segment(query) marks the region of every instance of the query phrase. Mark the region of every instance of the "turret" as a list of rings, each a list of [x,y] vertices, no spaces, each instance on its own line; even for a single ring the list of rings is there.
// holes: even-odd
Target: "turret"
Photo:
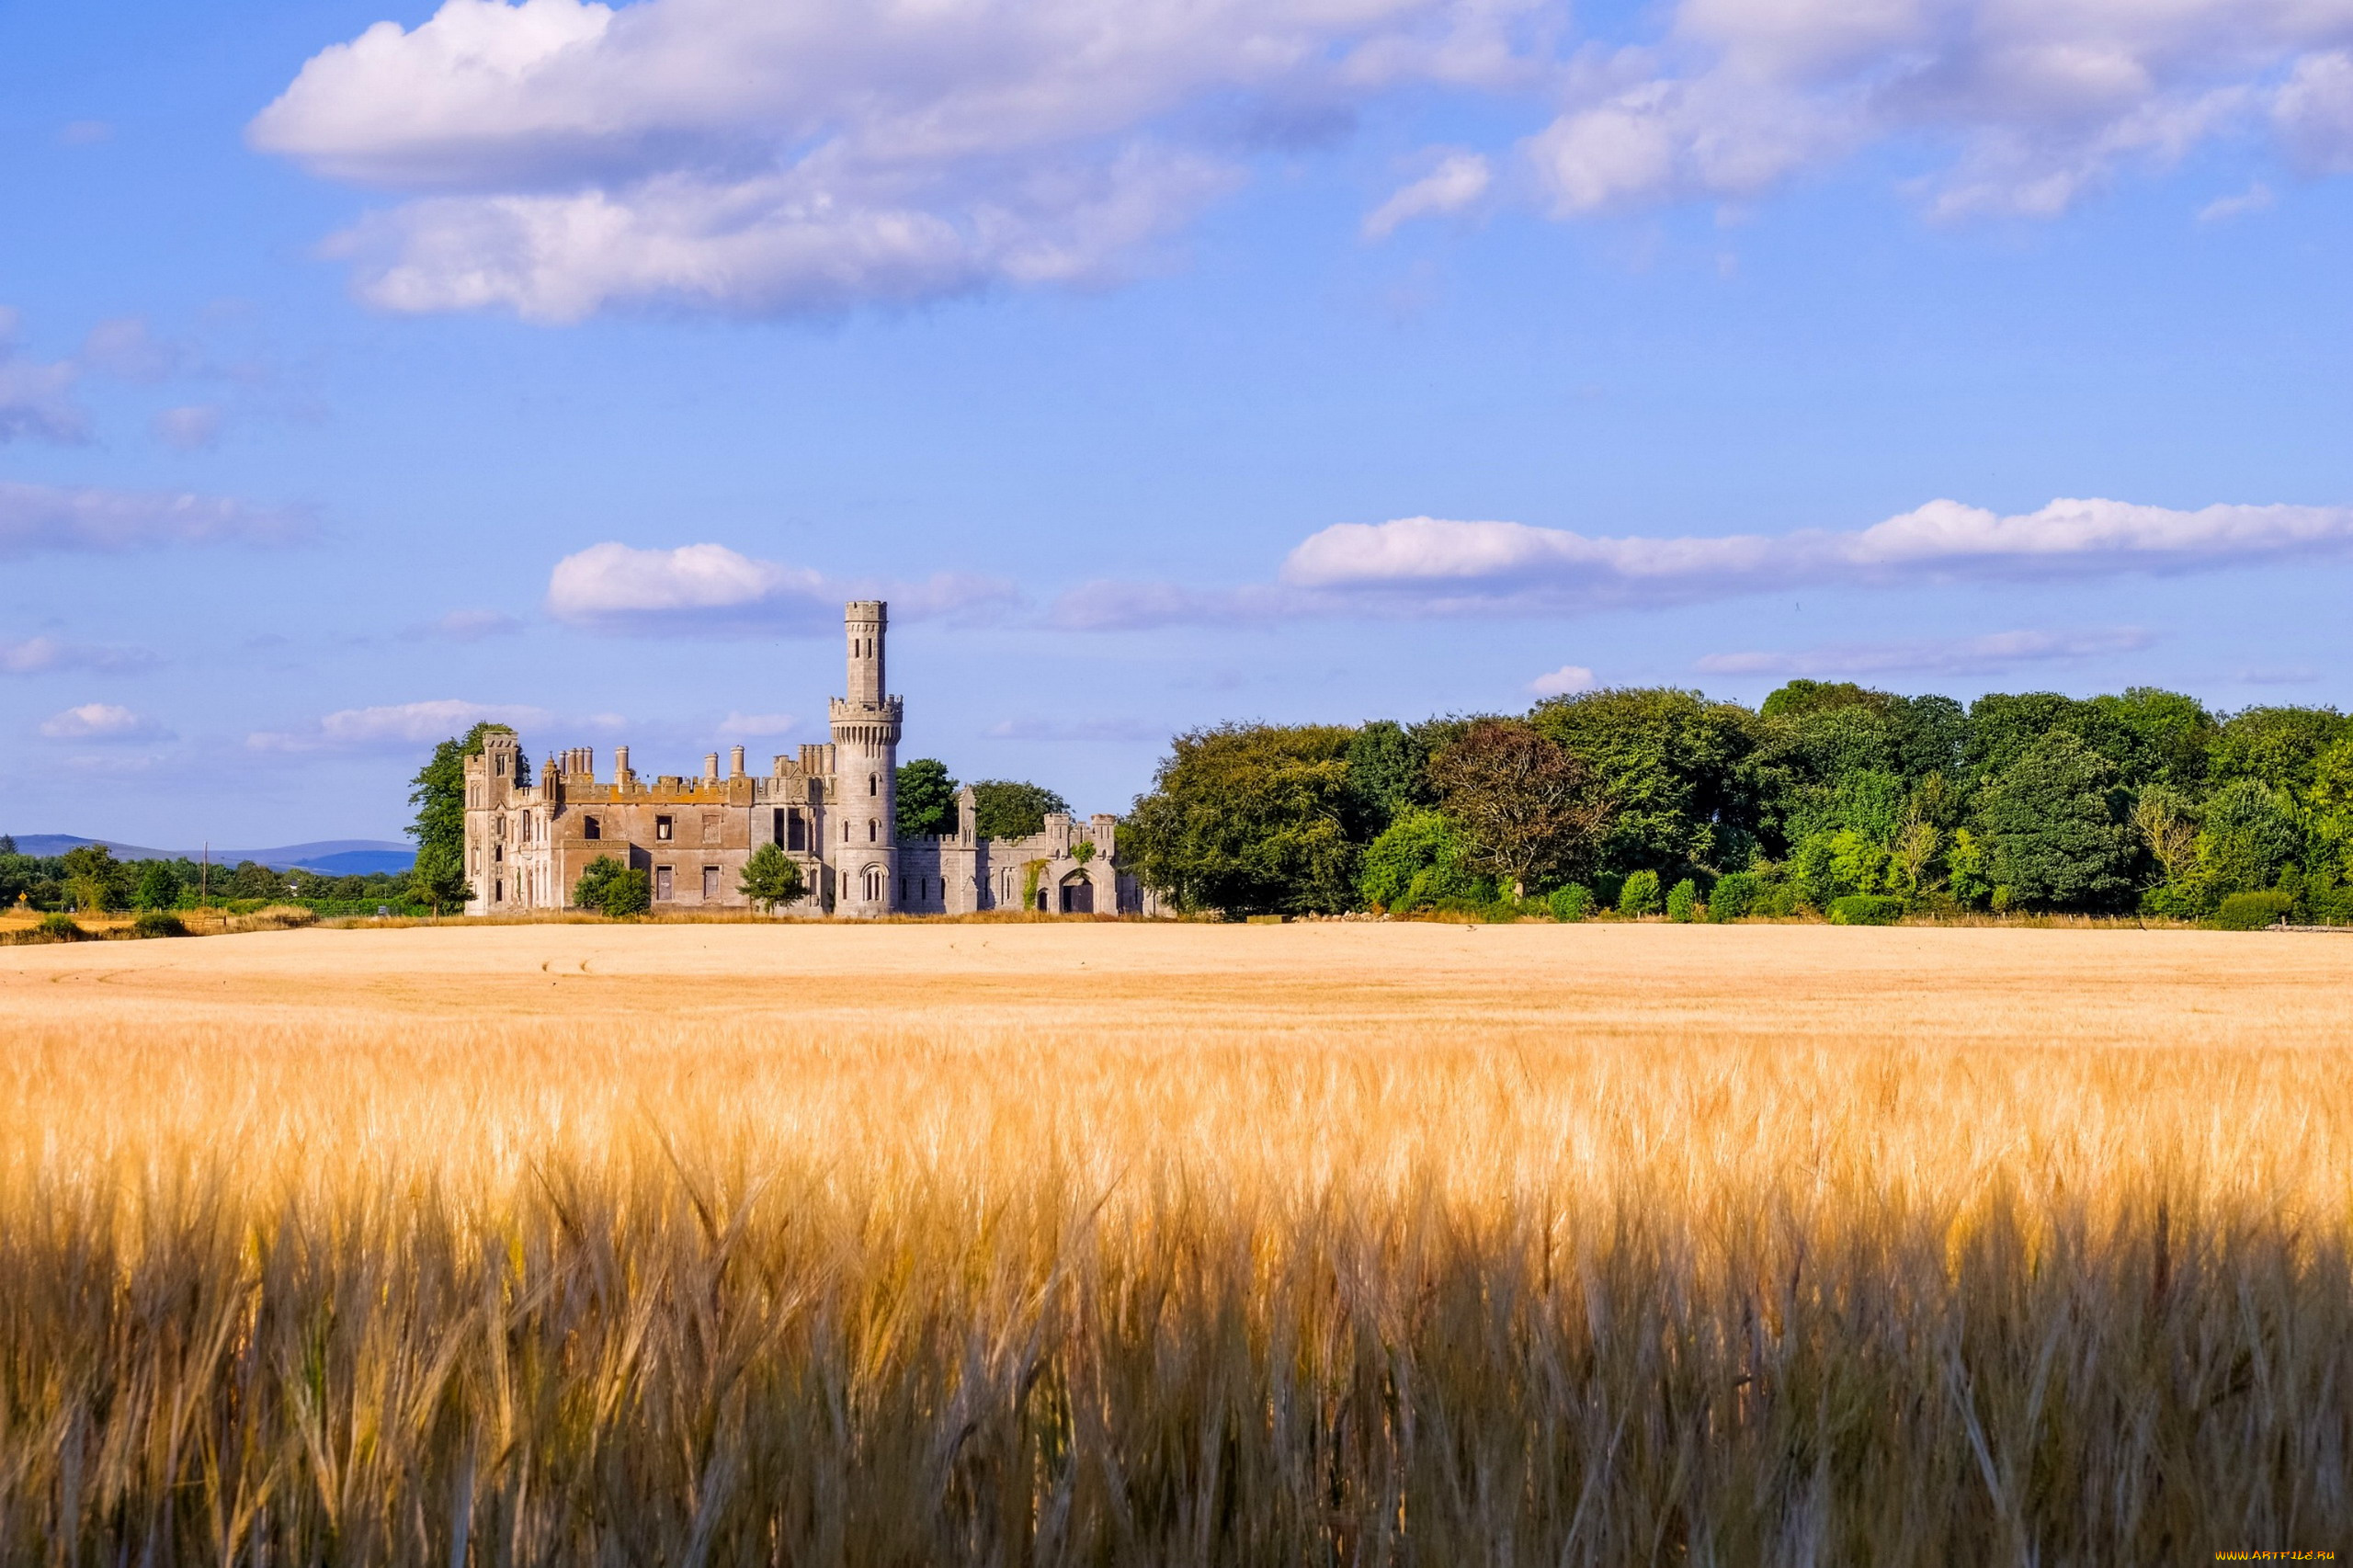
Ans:
[[[897,906],[895,807],[896,747],[901,737],[903,705],[885,687],[887,607],[882,601],[853,601],[845,607],[847,695],[830,703],[835,796],[828,824],[828,856],[836,869],[836,913],[871,916],[890,912]]]

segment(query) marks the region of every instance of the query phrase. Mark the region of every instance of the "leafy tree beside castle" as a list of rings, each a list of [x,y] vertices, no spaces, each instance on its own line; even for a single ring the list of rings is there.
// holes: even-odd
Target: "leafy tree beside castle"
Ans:
[[[492,732],[513,733],[508,726],[485,722],[477,723],[462,737],[441,741],[412,782],[410,800],[418,812],[407,832],[417,842],[417,858],[411,878],[411,896],[431,907],[438,916],[445,908],[461,906],[473,897],[464,869],[465,758],[482,755],[484,736]],[[531,781],[528,758],[517,752],[516,783],[526,788]]]
[[[896,835],[904,840],[951,835],[957,831],[957,783],[943,762],[933,758],[917,758],[900,767],[895,778]]]
[[[763,843],[749,858],[739,882],[739,892],[764,913],[773,914],[778,908],[798,902],[807,892],[800,865],[772,843]]]
[[[979,837],[1004,839],[1029,837],[1043,831],[1046,815],[1071,813],[1071,804],[1057,792],[1030,782],[997,779],[974,783],[976,812],[975,831]]]

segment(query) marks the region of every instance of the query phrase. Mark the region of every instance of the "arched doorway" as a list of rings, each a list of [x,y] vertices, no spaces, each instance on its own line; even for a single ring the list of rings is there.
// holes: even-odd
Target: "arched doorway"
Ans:
[[[1063,878],[1060,892],[1060,907],[1063,914],[1093,914],[1095,909],[1094,886],[1085,870],[1075,870]]]

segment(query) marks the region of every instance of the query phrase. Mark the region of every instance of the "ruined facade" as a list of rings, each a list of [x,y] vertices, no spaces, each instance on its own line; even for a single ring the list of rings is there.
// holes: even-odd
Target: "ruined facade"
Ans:
[[[486,733],[483,753],[466,759],[465,867],[476,915],[564,909],[585,867],[601,856],[649,872],[656,911],[749,908],[739,885],[745,864],[760,846],[772,843],[799,863],[808,893],[786,914],[853,917],[1029,908],[1063,913],[1148,913],[1150,898],[1118,862],[1116,818],[1049,815],[1040,833],[1019,839],[979,839],[972,790],[960,793],[956,833],[912,841],[896,836],[895,779],[904,704],[886,687],[887,605],[876,600],[847,605],[847,695],[830,701],[831,742],[775,757],[766,776],[746,773],[745,747],[733,746],[724,775],[717,753],[706,755],[700,777],[636,774],[627,747],[616,748],[612,778],[599,780],[589,747],[553,751],[527,786],[519,736],[506,731]]]

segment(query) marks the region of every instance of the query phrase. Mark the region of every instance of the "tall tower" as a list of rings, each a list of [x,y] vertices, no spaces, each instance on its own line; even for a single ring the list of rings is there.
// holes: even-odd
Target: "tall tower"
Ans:
[[[903,699],[887,694],[885,673],[887,607],[883,601],[853,601],[846,606],[847,697],[832,700],[828,710],[835,749],[835,798],[830,813],[828,858],[835,869],[837,915],[870,917],[892,912],[898,904],[895,819],[896,749],[902,734]]]

